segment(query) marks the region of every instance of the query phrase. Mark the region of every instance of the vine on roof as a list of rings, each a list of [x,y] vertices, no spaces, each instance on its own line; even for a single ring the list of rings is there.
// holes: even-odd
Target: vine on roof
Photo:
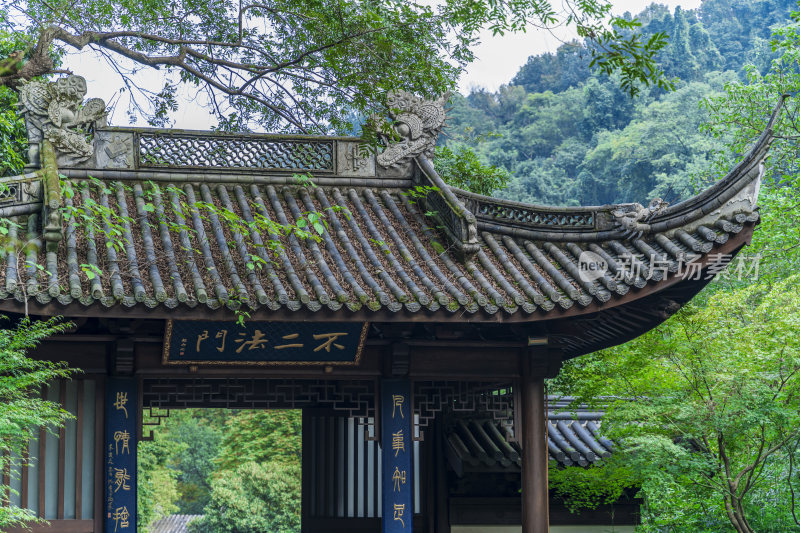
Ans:
[[[175,244],[176,262],[182,262],[180,258],[203,254],[203,244],[208,228],[217,228],[226,234],[226,241],[235,247],[227,250],[234,264],[240,260],[247,273],[279,267],[278,258],[285,253],[285,241],[293,238],[320,242],[329,226],[325,210],[350,216],[346,208],[334,205],[321,211],[304,210],[292,221],[282,223],[272,219],[264,206],[256,206],[246,215],[237,211],[232,205],[221,205],[212,200],[196,198],[185,189],[173,185],[163,186],[151,181],[133,185],[120,182],[106,182],[93,177],[75,182],[60,174],[59,185],[64,198],[63,206],[57,208],[66,229],[63,234],[64,239],[75,238],[74,226],[81,225],[92,240],[91,253],[96,259],[79,264],[76,257],[67,257],[67,272],[83,276],[95,290],[103,292],[103,278],[109,275],[100,265],[127,255],[129,249],[139,246],[152,247],[153,240],[147,236],[166,230]],[[54,275],[42,254],[42,241],[37,228],[37,213],[28,218],[28,232],[15,216],[0,220],[0,250],[6,263],[18,272],[27,272],[27,281],[15,285],[25,303],[27,315],[27,301],[40,289],[37,280],[41,277],[48,278],[47,290],[69,293],[71,279],[51,279]],[[222,302],[235,312],[240,323],[250,317],[247,311],[248,295],[231,291],[229,297]],[[295,174],[299,187],[316,187],[310,174]],[[141,260],[141,255],[137,267],[146,271],[151,265]],[[159,260],[159,254],[151,254],[150,262]],[[117,267],[111,275],[125,275]],[[133,198],[135,206],[127,206],[128,198]],[[195,259],[185,259],[184,264],[192,263]],[[136,234],[141,235],[141,240],[133,238]],[[107,251],[96,250],[95,245]],[[250,235],[253,239],[241,239]]]

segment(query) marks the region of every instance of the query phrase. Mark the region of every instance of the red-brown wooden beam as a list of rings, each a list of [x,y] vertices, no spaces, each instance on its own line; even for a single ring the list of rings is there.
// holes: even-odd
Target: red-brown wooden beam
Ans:
[[[29,508],[28,492],[29,468],[28,464],[30,459],[30,439],[25,447],[22,460],[21,483],[21,508]]]
[[[545,401],[543,377],[531,373],[530,359],[523,362],[523,375],[521,381],[521,395],[522,449],[522,533],[549,533],[547,454]]]

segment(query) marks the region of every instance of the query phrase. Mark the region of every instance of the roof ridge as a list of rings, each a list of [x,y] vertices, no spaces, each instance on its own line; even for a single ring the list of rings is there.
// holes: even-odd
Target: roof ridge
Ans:
[[[432,163],[423,153],[414,158],[420,171],[419,175],[421,179],[428,182],[428,188],[425,192],[424,201],[427,210],[436,218],[444,224],[445,233],[451,238],[463,257],[471,260],[480,248],[477,236],[477,221],[475,216],[451,190],[449,185],[439,176]]]

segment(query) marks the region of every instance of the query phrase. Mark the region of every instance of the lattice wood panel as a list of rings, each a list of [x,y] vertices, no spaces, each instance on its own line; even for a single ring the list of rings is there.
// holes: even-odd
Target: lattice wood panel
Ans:
[[[367,380],[341,381],[333,380],[270,379],[144,379],[142,393],[143,407],[164,409],[187,408],[273,409],[299,409],[311,407],[324,407],[343,412],[352,417],[374,418],[375,408],[375,382]]]
[[[413,385],[414,405],[414,411],[419,416],[418,423],[420,428],[427,427],[429,423],[439,412],[462,412],[486,415],[501,422],[513,441],[514,437],[514,397],[512,384],[507,382],[428,381],[415,381]]]

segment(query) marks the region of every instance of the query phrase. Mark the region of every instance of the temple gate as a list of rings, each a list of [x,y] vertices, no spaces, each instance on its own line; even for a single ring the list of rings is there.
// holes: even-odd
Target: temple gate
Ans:
[[[81,107],[87,84],[79,76],[45,89],[46,82],[30,82],[23,91],[32,165],[24,175],[1,179],[0,216],[14,222],[12,237],[34,245],[7,252],[0,273],[0,308],[3,312],[68,317],[76,328],[41,345],[35,357],[66,362],[85,371],[73,381],[55,383],[43,393],[76,415],[55,437],[42,432],[29,448],[30,465],[3,473],[19,493],[12,501],[51,521],[53,531],[91,533],[136,531],[136,442],[150,434],[141,413],[157,420],[173,409],[200,407],[303,409],[303,532],[355,531],[448,532],[468,523],[485,523],[487,505],[496,505],[495,523],[522,525],[524,533],[543,532],[563,518],[548,504],[547,461],[590,462],[610,450],[593,422],[569,426],[547,411],[543,380],[556,375],[564,360],[632,339],[662,322],[701,290],[749,240],[758,218],[757,193],[772,132],[772,122],[748,155],[719,182],[693,198],[672,206],[656,199],[647,207],[637,204],[565,208],[528,205],[481,196],[445,185],[431,163],[433,147],[444,122],[443,101],[428,102],[400,92],[390,97],[400,141],[389,139],[379,155],[361,152],[357,138],[239,134],[106,126],[103,104]],[[452,479],[468,470],[521,475],[521,496],[469,497],[452,489]],[[71,107],[74,123],[62,124],[48,115],[60,105]],[[49,102],[66,85],[77,89]],[[94,224],[77,214],[94,215]]]

